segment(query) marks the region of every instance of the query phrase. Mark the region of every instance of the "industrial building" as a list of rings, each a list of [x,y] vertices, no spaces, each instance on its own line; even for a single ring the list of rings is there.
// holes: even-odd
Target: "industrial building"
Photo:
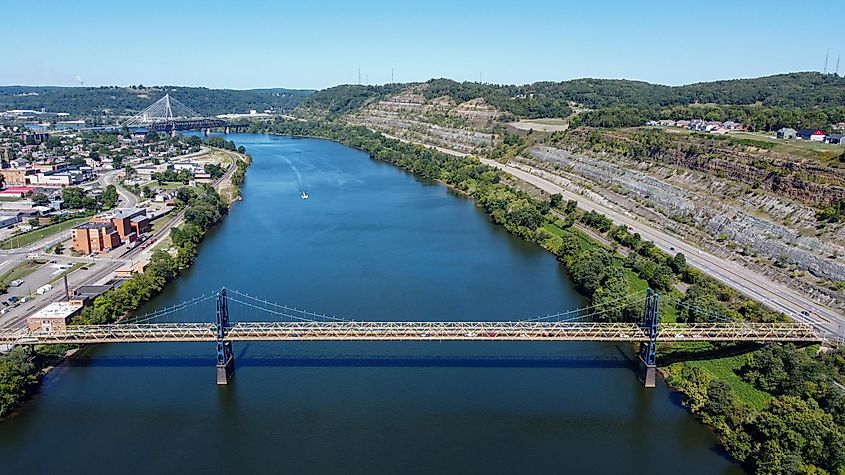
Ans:
[[[57,332],[65,331],[72,318],[81,312],[83,305],[75,302],[63,302],[52,303],[35,313],[27,317],[27,326],[30,332]]]
[[[83,254],[89,254],[95,252],[104,252],[120,246],[124,242],[136,242],[141,235],[150,232],[151,228],[150,222],[145,209],[141,208],[118,208],[94,218],[90,222],[79,225],[73,231],[73,250]]]
[[[90,254],[96,252],[104,252],[117,247],[121,244],[120,236],[114,224],[110,222],[88,222],[80,225],[73,229],[73,240],[72,249],[77,252],[84,254]]]

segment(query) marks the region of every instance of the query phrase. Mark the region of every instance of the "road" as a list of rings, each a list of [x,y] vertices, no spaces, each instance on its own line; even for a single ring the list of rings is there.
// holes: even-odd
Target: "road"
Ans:
[[[61,263],[69,263],[77,262],[88,263],[87,270],[78,270],[68,276],[68,285],[71,290],[82,286],[103,283],[111,279],[117,269],[131,263],[148,260],[155,248],[152,244],[157,243],[168,236],[172,228],[182,223],[185,215],[184,209],[171,218],[145,241],[151,245],[127,250],[123,246],[107,254],[98,257],[44,256]],[[65,293],[63,283],[57,282],[53,289],[25,304],[11,310],[5,315],[0,317],[0,328],[15,329],[22,327],[27,316],[45,307],[50,303],[64,299]],[[70,233],[59,236],[52,236],[36,243],[28,248],[9,251],[0,251],[0,259],[4,253],[8,256],[7,260],[0,263],[0,273],[6,269],[10,269],[25,259],[28,253],[37,251],[57,241],[69,239]],[[105,172],[97,178],[102,186],[115,185],[120,197],[120,207],[135,207],[140,199],[115,182],[119,171]],[[40,271],[37,275],[33,274],[25,279],[27,284],[9,294],[27,295],[30,288],[34,290],[45,283],[41,274],[48,275],[47,271]],[[222,150],[233,162],[221,177],[214,182],[213,186],[218,190],[232,175],[236,170],[237,155],[231,152]]]
[[[125,189],[117,183],[117,178],[120,171],[112,171],[100,175],[97,180],[104,188],[109,185],[113,185],[115,186],[120,198],[120,207],[129,208],[135,207],[139,200],[139,198]]]
[[[488,159],[481,159],[484,164],[500,169],[517,178],[533,185],[550,194],[558,193],[568,200],[576,200],[583,210],[601,212],[617,223],[623,224],[639,234],[645,239],[653,241],[658,248],[668,253],[682,252],[685,256],[688,264],[702,271],[721,282],[776,311],[780,311],[798,321],[811,324],[831,337],[842,334],[842,330],[845,326],[845,317],[840,313],[816,302],[754,271],[748,269],[738,264],[710,254],[678,238],[627,215],[565,189],[550,181],[520,169]],[[802,315],[802,310],[810,313],[809,317]]]

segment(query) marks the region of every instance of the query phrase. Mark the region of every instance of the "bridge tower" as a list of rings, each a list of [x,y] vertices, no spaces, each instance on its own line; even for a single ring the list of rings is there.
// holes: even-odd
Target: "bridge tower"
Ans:
[[[234,356],[231,341],[225,341],[225,333],[229,325],[228,304],[226,289],[222,288],[218,294],[216,312],[217,320],[216,327],[217,349],[216,376],[216,381],[218,385],[226,385],[234,374]]]
[[[657,328],[659,319],[658,312],[658,306],[659,294],[649,288],[647,292],[644,309],[644,314],[642,328],[647,333],[649,340],[641,343],[639,351],[639,376],[645,387],[655,387],[656,383],[656,348]]]

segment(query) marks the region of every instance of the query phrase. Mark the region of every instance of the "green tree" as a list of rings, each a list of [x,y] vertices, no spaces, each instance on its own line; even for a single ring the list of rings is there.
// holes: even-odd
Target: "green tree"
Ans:
[[[36,369],[22,348],[18,346],[7,354],[0,356],[0,417],[5,416],[18,407],[37,382]]]
[[[115,185],[108,185],[104,190],[100,196],[103,208],[108,209],[114,208],[118,203],[119,199],[119,195],[116,189]]]
[[[33,204],[36,206],[45,206],[49,205],[49,199],[47,195],[43,193],[39,192],[40,193],[35,193],[32,197]]]
[[[62,200],[65,208],[76,209],[86,209],[93,210],[97,208],[97,201],[92,197],[87,195],[81,188],[75,187],[67,187],[62,190]]]

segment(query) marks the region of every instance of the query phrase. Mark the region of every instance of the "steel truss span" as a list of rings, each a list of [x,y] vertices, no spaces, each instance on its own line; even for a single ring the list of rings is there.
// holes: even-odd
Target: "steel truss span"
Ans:
[[[340,321],[336,322],[241,322],[228,325],[225,330],[224,341],[498,341],[578,341],[643,342],[649,340],[648,332],[638,324],[628,323],[528,322],[355,322]],[[74,343],[81,344],[159,342],[214,342],[218,340],[216,323],[152,323],[148,324],[127,324],[71,326],[65,331],[41,332],[12,331],[0,332],[0,344],[15,344],[22,345]],[[702,341],[819,342],[823,339],[811,326],[798,323],[666,323],[657,325],[657,340],[663,342]]]

